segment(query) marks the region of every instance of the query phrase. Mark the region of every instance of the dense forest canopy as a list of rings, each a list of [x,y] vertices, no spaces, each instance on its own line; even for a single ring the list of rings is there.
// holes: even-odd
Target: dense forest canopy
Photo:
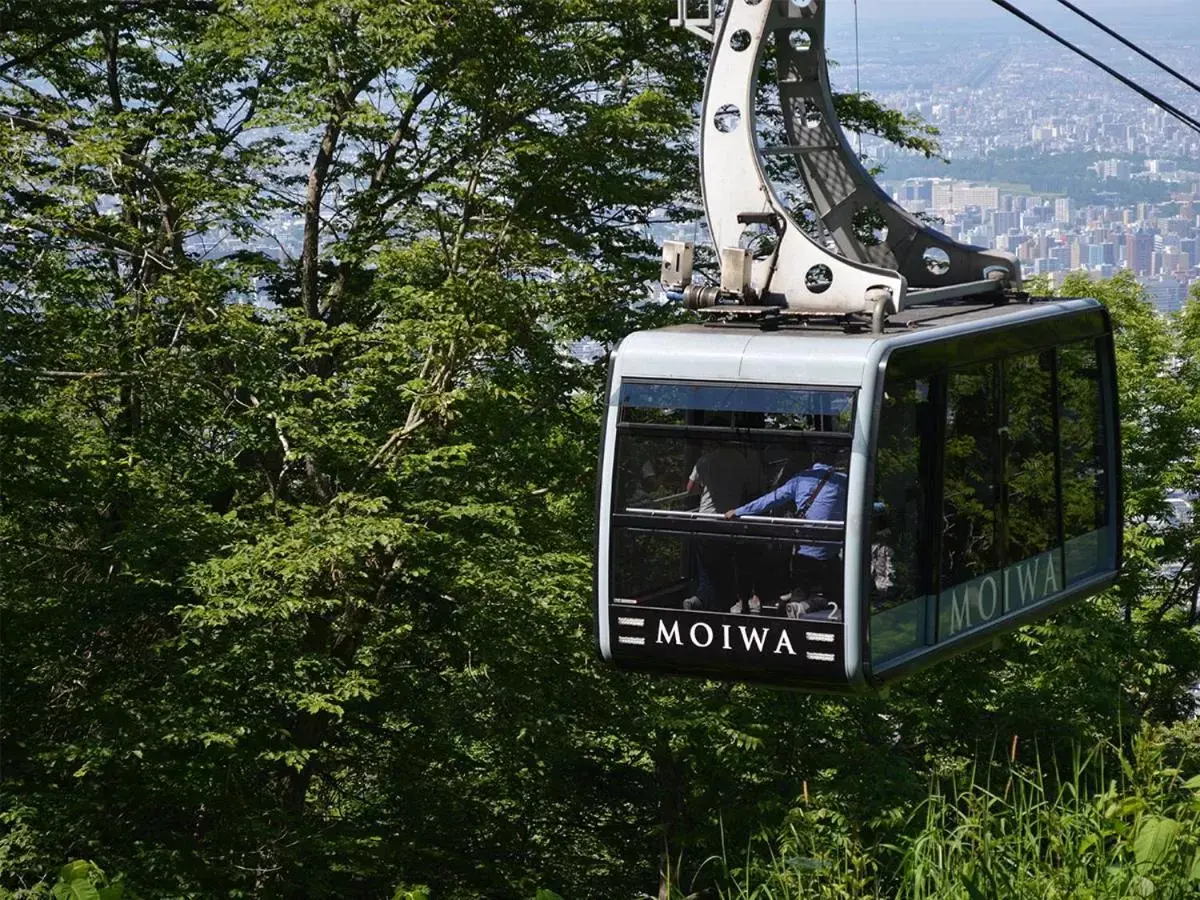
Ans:
[[[1164,490],[1197,488],[1200,305],[1168,324],[1154,317],[1130,279],[1066,285],[1065,293],[1100,293],[1118,320],[1129,522],[1127,575],[1113,593],[910,681],[887,697],[839,701],[726,684],[628,677],[594,661],[589,616],[595,446],[604,363],[585,364],[564,349],[584,336],[605,344],[673,313],[640,303],[658,264],[645,224],[683,214],[696,184],[691,115],[702,83],[703,47],[667,27],[659,0],[481,2],[9,0],[0,14],[0,561],[3,638],[0,890],[31,891],[68,859],[91,859],[140,896],[390,896],[397,885],[429,884],[437,897],[531,896],[542,886],[573,898],[667,894],[714,854],[818,807],[862,840],[894,832],[934,778],[988,764],[993,746],[1046,756],[1186,717],[1200,659],[1194,625],[1198,554],[1193,528],[1165,519]],[[858,102],[861,119],[903,132],[903,123]]]

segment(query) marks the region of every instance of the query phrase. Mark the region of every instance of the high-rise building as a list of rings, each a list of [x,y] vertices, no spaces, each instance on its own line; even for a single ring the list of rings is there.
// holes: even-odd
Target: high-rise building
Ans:
[[[1073,206],[1072,201],[1068,198],[1057,198],[1054,203],[1054,213],[1055,221],[1064,224],[1070,224],[1073,218]]]
[[[1000,234],[1006,232],[1010,229],[1017,227],[1018,220],[1015,214],[1010,211],[998,211],[991,212],[990,219],[990,223],[995,233]]]
[[[945,179],[940,179],[933,182],[932,189],[932,207],[936,210],[942,210],[952,213],[960,212],[969,207],[978,207],[985,211],[1000,208],[999,188]]]
[[[1181,217],[1173,217],[1166,220],[1162,223],[1166,233],[1182,236],[1186,236],[1191,228],[1191,223],[1187,218]]]
[[[926,178],[909,178],[902,184],[902,200],[905,205],[919,205],[923,208],[929,207],[932,202],[932,192],[933,180]]]
[[[1098,162],[1095,166],[1100,179],[1121,178],[1128,178],[1130,174],[1130,164],[1124,160],[1118,159],[1111,159]]]
[[[1161,276],[1154,278],[1138,279],[1146,293],[1149,301],[1159,313],[1163,314],[1178,311],[1186,300],[1188,288],[1186,281],[1167,276]]]
[[[1150,232],[1140,231],[1129,234],[1126,240],[1126,260],[1128,268],[1138,275],[1149,275],[1152,269],[1154,246],[1154,237]]]

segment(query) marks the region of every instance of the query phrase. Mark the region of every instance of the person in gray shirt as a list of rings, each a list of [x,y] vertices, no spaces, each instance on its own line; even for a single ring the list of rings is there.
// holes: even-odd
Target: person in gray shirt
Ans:
[[[763,490],[763,462],[759,451],[740,445],[718,445],[709,449],[697,461],[689,477],[687,488],[689,493],[699,494],[698,512],[722,516],[752,497],[758,496]],[[729,541],[721,538],[698,538],[695,543],[698,574],[697,594],[684,600],[684,607],[690,609],[727,610],[733,607],[742,608],[743,598],[750,604],[751,580],[747,561],[732,553]]]

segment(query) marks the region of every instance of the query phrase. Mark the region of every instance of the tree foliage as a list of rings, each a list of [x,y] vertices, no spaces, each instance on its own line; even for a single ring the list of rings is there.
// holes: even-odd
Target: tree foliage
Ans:
[[[93,859],[131,891],[153,896],[387,896],[399,885],[428,884],[436,896],[625,896],[669,883],[730,836],[782,820],[808,788],[864,828],[884,827],[923,787],[928,773],[964,764],[981,744],[1021,733],[1094,734],[1122,716],[1178,714],[1196,654],[1178,602],[1197,580],[1192,533],[1162,526],[1161,479],[1186,487],[1195,481],[1193,373],[1184,353],[1200,335],[1191,309],[1173,330],[1142,314],[1130,283],[1105,286],[1122,326],[1136,556],[1128,585],[1105,601],[1025,632],[1010,649],[938,669],[886,699],[828,700],[735,686],[621,676],[594,663],[589,618],[595,441],[604,370],[566,351],[574,340],[607,342],[665,313],[642,302],[657,265],[647,223],[681,214],[695,182],[691,127],[704,59],[649,1],[406,2],[81,2],[8,5],[0,55],[0,565],[3,576],[3,777],[0,885],[27,890],[70,859]],[[1159,384],[1159,364],[1177,366],[1177,380]]]

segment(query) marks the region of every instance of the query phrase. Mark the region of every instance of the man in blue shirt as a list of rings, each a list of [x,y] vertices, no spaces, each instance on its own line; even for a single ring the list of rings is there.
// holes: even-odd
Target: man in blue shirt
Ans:
[[[726,518],[751,515],[781,515],[808,520],[844,522],[846,509],[847,476],[827,464],[815,463],[807,469],[793,476],[779,487],[726,513]],[[794,548],[792,563],[792,592],[784,598],[786,615],[793,618],[810,611],[827,608],[841,599],[842,576],[838,545],[797,543]]]

